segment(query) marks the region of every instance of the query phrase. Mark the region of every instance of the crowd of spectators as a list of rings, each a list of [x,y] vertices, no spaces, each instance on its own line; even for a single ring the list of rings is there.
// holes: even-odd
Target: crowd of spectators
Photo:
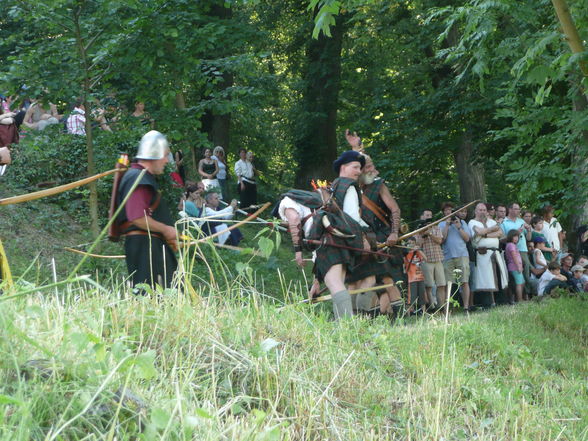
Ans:
[[[423,252],[422,272],[427,295],[419,296],[419,306],[423,309],[444,305],[448,286],[453,286],[451,294],[460,293],[460,302],[467,312],[476,306],[493,307],[499,304],[515,304],[534,297],[550,294],[554,288],[562,288],[574,292],[588,292],[588,259],[581,249],[577,256],[567,252],[566,235],[554,214],[554,207],[547,205],[537,214],[526,210],[522,212],[519,203],[512,203],[507,206],[478,203],[475,207],[473,215],[468,221],[466,209],[454,213],[455,205],[449,201],[440,207],[444,215],[454,214],[450,218],[416,236],[415,242]],[[432,210],[424,210],[421,216],[421,222],[426,225],[432,218]],[[581,243],[586,242],[588,233],[584,232],[580,239]],[[431,294],[434,288],[436,299]],[[407,271],[409,276],[415,276]]]

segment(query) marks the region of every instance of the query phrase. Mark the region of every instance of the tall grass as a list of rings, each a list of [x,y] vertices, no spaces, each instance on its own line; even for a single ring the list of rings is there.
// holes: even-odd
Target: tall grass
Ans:
[[[205,249],[215,282],[195,264],[192,253],[181,258],[187,283],[178,289],[155,292],[145,297],[132,297],[125,282],[115,277],[100,281],[101,286],[87,284],[84,279],[39,292],[21,287],[21,294],[0,303],[0,438],[8,440],[132,440],[136,439],[205,440],[579,440],[588,439],[588,346],[587,302],[579,298],[552,299],[539,304],[531,303],[466,317],[426,318],[393,326],[384,318],[369,320],[358,317],[333,323],[328,306],[300,305],[301,287],[283,282],[279,301],[263,293],[255,274],[242,268],[240,275],[214,251]]]

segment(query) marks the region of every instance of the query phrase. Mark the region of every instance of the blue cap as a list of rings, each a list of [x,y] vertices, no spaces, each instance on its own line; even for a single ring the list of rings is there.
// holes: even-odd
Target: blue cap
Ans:
[[[356,161],[360,163],[362,169],[365,165],[365,158],[363,154],[353,150],[349,150],[344,152],[340,155],[338,159],[333,162],[333,168],[336,174],[338,175],[340,171],[340,167],[345,164]]]

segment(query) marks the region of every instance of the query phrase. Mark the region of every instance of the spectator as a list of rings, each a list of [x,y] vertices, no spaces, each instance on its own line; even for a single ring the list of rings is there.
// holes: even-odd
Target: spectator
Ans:
[[[16,114],[13,112],[5,112],[3,108],[0,108],[0,147],[7,147],[13,144],[17,144],[19,141],[19,135],[17,127],[15,123],[15,118]]]
[[[212,192],[205,195],[206,205],[204,211],[205,217],[210,218],[212,221],[224,219],[232,219],[237,205],[237,201],[233,199],[227,207],[221,210],[218,209],[220,201],[219,193],[215,192]],[[237,229],[232,230],[227,232],[224,232],[218,236],[218,243],[222,245],[228,242],[229,245],[237,246],[243,237],[242,233]],[[216,223],[214,228],[215,234],[228,229],[228,226],[224,223]]]
[[[487,212],[487,218],[490,219],[494,220],[496,214],[494,205],[489,203],[485,203],[486,208]]]
[[[212,152],[210,148],[206,148],[204,151],[204,157],[199,161],[198,166],[198,172],[201,177],[207,191],[208,189],[214,188],[218,189],[220,193],[220,185],[216,176],[218,175],[219,169],[218,162],[214,159],[212,159]],[[222,193],[221,196],[222,199]]]
[[[464,311],[468,312],[473,305],[473,300],[470,294],[469,278],[470,274],[470,266],[469,255],[467,245],[471,238],[472,234],[466,222],[459,217],[456,212],[448,221],[444,221],[438,224],[443,236],[442,246],[444,255],[444,268],[446,281],[461,285],[461,293]],[[444,216],[449,215],[455,207],[455,203],[447,202],[442,205],[442,211]]]
[[[424,225],[430,222],[433,216],[433,213],[431,209],[424,209],[420,217],[421,222],[420,225]]]
[[[584,285],[584,290],[588,292],[588,259],[585,255],[581,255],[578,259],[578,260],[577,264],[583,267],[584,269],[584,274],[582,277],[582,281]]]
[[[541,275],[545,272],[547,267],[547,263],[541,251],[535,248],[535,244],[533,241],[529,241],[527,244],[530,261],[531,262],[529,284],[529,296],[538,295],[538,286]],[[535,240],[544,240],[539,237]]]
[[[81,135],[86,135],[85,121],[86,121],[85,111],[85,107],[81,99],[78,99],[75,104],[73,111],[67,119],[66,124],[68,134]]]
[[[138,119],[143,126],[149,126],[153,129],[155,126],[155,122],[149,115],[145,110],[145,103],[142,101],[136,101],[134,105],[135,108],[131,116]]]
[[[408,304],[409,312],[414,312],[415,306],[420,307],[422,313],[426,311],[427,306],[432,306],[431,298],[427,296],[425,285],[425,280],[422,268],[426,261],[426,257],[421,250],[414,248],[416,245],[416,241],[414,237],[410,237],[408,241],[409,246],[414,247],[404,256],[404,270],[407,275],[408,281]]]
[[[523,299],[523,289],[525,281],[523,275],[523,263],[517,243],[521,240],[521,231],[518,229],[512,229],[507,233],[505,253],[508,271],[515,284],[515,293],[517,302],[521,302]],[[514,296],[511,295],[511,303],[514,303]]]
[[[539,216],[534,216],[531,221],[532,229],[533,227],[532,235],[532,239],[535,243],[535,248],[540,250],[543,254],[548,263],[553,260],[554,256],[553,252],[554,250],[551,245],[547,238],[543,232],[543,219]],[[540,237],[544,240],[543,241],[535,242],[535,238]]]
[[[571,268],[572,276],[570,282],[571,287],[574,292],[585,292],[584,283],[582,279],[584,273],[584,267],[580,265],[575,265]]]
[[[528,254],[527,244],[532,238],[532,227],[519,217],[521,211],[519,203],[511,203],[508,207],[508,215],[501,224],[501,228],[504,234],[507,236],[509,231],[514,229],[520,231],[520,237],[517,243],[517,247],[523,263],[523,274],[526,284],[528,285],[530,277],[530,269],[531,265]],[[527,290],[529,291],[531,287],[527,286]]]
[[[188,216],[193,217],[201,217],[203,209],[205,205],[205,201],[203,197],[204,190],[204,185],[201,181],[196,184],[187,187],[185,194],[185,199],[183,202],[183,210]]]
[[[565,235],[560,223],[554,216],[554,207],[550,205],[547,205],[542,209],[544,222],[542,228],[542,232],[553,250],[555,258],[562,249],[563,242]]]
[[[225,199],[229,200],[229,193],[227,177],[227,164],[224,150],[222,146],[216,146],[213,151],[213,155],[211,158],[217,161],[218,166],[219,170],[217,175],[217,179],[219,183],[224,200]]]
[[[184,158],[183,151],[181,150],[177,150],[174,155],[174,159],[176,170],[176,171],[179,175],[182,182],[186,184],[186,176],[184,162]]]
[[[446,299],[446,283],[443,263],[444,257],[441,245],[443,241],[443,235],[438,225],[434,225],[423,233],[416,235],[417,244],[421,247],[427,261],[423,265],[426,289],[426,297],[429,302],[432,300],[432,290],[434,286],[436,287],[437,307],[441,308],[445,305]]]
[[[538,290],[538,295],[542,296],[546,294],[550,294],[553,289],[557,287],[567,289],[568,287],[567,280],[565,276],[560,273],[560,265],[556,262],[549,262],[547,269],[540,278]]]
[[[522,218],[525,223],[526,224],[530,226],[531,226],[531,219],[533,218],[533,214],[532,212],[528,210],[524,210],[523,212],[522,210]]]
[[[49,125],[58,124],[62,116],[58,112],[55,104],[49,102],[50,112],[43,108],[41,103],[36,100],[32,100],[30,105],[26,111],[23,120],[23,124],[24,126],[34,130],[44,130]]]
[[[506,217],[507,215],[507,211],[506,206],[502,205],[496,205],[496,217],[495,219],[498,224],[501,224]]]
[[[252,163],[247,158],[247,151],[244,149],[240,149],[239,152],[240,159],[236,162],[234,167],[236,176],[238,181],[237,187],[237,191],[239,195],[241,205],[244,210],[257,203],[257,189],[255,177],[255,169]]]
[[[496,305],[494,293],[505,288],[508,284],[508,280],[505,263],[499,251],[499,239],[503,238],[503,233],[499,225],[494,220],[489,218],[485,203],[477,203],[475,210],[475,215],[474,219],[470,220],[468,225],[473,234],[472,241],[473,246],[476,251],[476,262],[474,272],[474,291],[485,293],[489,293],[490,306],[492,307]]]
[[[584,224],[579,227],[577,231],[578,245],[578,250],[581,254],[588,255],[588,224]]]

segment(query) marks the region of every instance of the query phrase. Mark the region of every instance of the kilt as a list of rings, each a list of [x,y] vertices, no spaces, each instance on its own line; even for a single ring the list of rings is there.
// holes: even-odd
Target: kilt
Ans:
[[[381,257],[372,255],[364,254],[356,259],[356,265],[350,268],[347,273],[345,282],[350,283],[365,279],[370,276],[376,276],[376,278],[380,277],[391,276],[392,268],[388,260],[380,261]]]
[[[347,271],[355,264],[355,256],[352,251],[325,245],[323,245],[315,250],[316,256],[313,272],[319,281],[323,282],[326,274],[331,267],[338,264],[343,264]],[[345,241],[340,238],[327,234],[327,242],[342,245],[348,245]]]

